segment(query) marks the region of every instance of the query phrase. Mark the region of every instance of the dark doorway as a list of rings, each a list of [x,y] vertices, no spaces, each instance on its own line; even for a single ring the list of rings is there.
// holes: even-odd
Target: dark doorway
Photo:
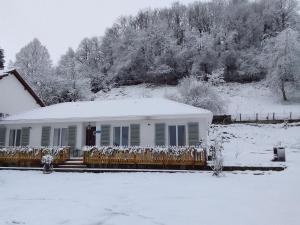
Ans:
[[[95,135],[96,131],[96,127],[87,127],[86,130],[86,145],[89,146],[95,146],[96,142]]]

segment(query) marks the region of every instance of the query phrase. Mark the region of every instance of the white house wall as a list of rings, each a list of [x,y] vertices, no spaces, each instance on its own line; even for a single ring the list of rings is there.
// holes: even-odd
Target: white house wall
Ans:
[[[11,115],[41,107],[40,105],[36,103],[35,99],[32,96],[17,79],[14,75],[9,75],[5,77],[3,77],[0,81],[0,113],[10,114]]]
[[[99,131],[102,125],[111,125],[110,136],[110,143],[113,143],[113,127],[120,126],[130,126],[130,124],[140,124],[140,145],[144,147],[153,146],[155,142],[155,123],[165,123],[166,126],[173,125],[186,125],[186,142],[188,139],[187,124],[191,122],[199,122],[199,140],[203,140],[206,144],[207,138],[208,126],[209,122],[206,118],[192,119],[185,118],[187,119],[150,120],[134,121],[114,121],[96,122],[92,123],[92,126],[96,126],[96,130]],[[30,127],[30,146],[35,147],[40,146],[41,142],[41,135],[43,126],[51,126],[50,145],[53,145],[53,140],[54,128],[67,128],[70,126],[77,126],[77,131],[76,146],[79,150],[80,148],[85,145],[86,129],[88,122],[83,123],[79,122],[77,123],[55,123],[33,124],[7,125],[5,125],[7,128],[6,133],[6,146],[9,142],[9,129],[20,129],[23,127]],[[96,145],[100,146],[101,133],[96,133]],[[168,130],[166,127],[166,144],[168,144]]]
[[[113,121],[97,122],[96,125],[96,130],[100,130],[101,129],[101,125],[109,125],[111,126],[110,137],[110,143],[113,143],[113,127],[124,126],[130,126],[130,124],[140,124],[140,144],[142,147],[153,146],[155,143],[155,124],[158,123],[164,123],[167,125],[165,126],[174,125],[185,125],[186,129],[186,140],[188,140],[187,125],[188,123],[193,122],[198,122],[199,124],[199,140],[203,139],[204,143],[208,142],[207,141],[208,127],[210,123],[206,118],[192,119],[187,119],[189,118],[185,119],[181,119],[155,120],[129,121],[119,121],[115,122]],[[101,134],[99,133],[97,134],[96,135],[96,145],[100,147],[101,138]],[[166,144],[168,144],[168,130],[166,127]]]
[[[9,141],[9,130],[12,129],[22,129],[22,127],[30,127],[30,134],[29,145],[32,147],[38,147],[41,145],[41,141],[42,127],[46,126],[50,126],[51,127],[50,136],[50,146],[54,145],[53,144],[54,128],[68,128],[68,126],[77,126],[77,132],[76,147],[80,149],[84,144],[82,134],[83,136],[83,128],[82,123],[45,123],[43,124],[29,124],[9,125],[5,125],[6,129],[6,145],[8,145]]]

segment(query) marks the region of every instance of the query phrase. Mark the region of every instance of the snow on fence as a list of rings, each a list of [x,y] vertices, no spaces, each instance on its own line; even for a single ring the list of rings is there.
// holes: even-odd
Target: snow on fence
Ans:
[[[280,121],[291,120],[295,121],[300,120],[300,113],[291,113],[293,112],[287,113],[277,113],[273,112],[271,113],[262,113],[244,114],[240,113],[231,116],[232,121],[237,122],[264,121]]]
[[[190,168],[198,168],[206,165],[206,154],[204,149],[198,149],[194,147],[167,147],[169,148],[157,147],[153,148],[131,147],[126,148],[120,147],[87,147],[84,151],[84,156],[83,160],[86,165],[93,167],[121,167],[128,166],[140,168],[151,167],[151,168],[156,167],[167,168],[171,167]]]
[[[40,166],[41,164],[42,157],[45,155],[52,155],[53,157],[53,164],[60,164],[70,158],[70,148],[68,147],[51,147],[45,148],[23,147],[1,147],[0,150],[0,165],[5,166]]]

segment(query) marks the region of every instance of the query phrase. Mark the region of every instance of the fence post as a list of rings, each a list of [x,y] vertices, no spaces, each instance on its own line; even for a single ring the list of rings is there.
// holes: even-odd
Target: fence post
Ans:
[[[275,113],[273,111],[273,120],[275,120]]]
[[[256,121],[258,121],[258,113],[256,113]]]
[[[240,118],[240,122],[242,117],[241,114],[241,112],[239,116]]]
[[[290,112],[290,120],[292,120],[292,112]]]

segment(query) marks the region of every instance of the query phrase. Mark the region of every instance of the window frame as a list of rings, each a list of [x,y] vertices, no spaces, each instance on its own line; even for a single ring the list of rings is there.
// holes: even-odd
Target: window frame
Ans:
[[[11,146],[16,147],[20,147],[21,145],[22,129],[20,128],[13,128],[15,129],[10,129],[9,134],[9,142],[10,140],[11,136],[10,138],[11,131],[13,131],[13,142]],[[19,145],[17,145],[17,141],[18,133],[19,131]]]
[[[112,129],[113,127],[113,131],[112,140],[113,146],[122,147],[129,147],[130,145],[130,126],[128,125],[122,125],[118,126],[113,126]],[[118,128],[120,129],[119,138],[120,143],[119,145],[115,145],[115,129]],[[123,129],[126,128],[127,128],[127,145],[123,145]]]
[[[184,127],[184,132],[183,136],[184,138],[184,142],[185,142],[183,146],[186,146],[187,144],[187,125],[185,124],[167,124],[167,137],[166,137],[168,141],[168,146],[171,146],[170,143],[170,127],[175,126],[176,128],[176,145],[174,146],[178,147],[179,147],[178,142],[179,144],[179,129],[177,128],[182,127]],[[171,145],[173,146],[175,145]]]
[[[67,135],[65,138],[67,139],[65,141],[69,142],[68,141],[68,132],[68,128],[64,127],[54,127],[53,129],[52,142],[53,146],[58,147],[68,146],[68,144],[66,145],[62,145],[63,139],[62,134],[63,136],[63,130],[67,131],[65,134]],[[58,140],[55,140],[55,130],[59,130],[58,142],[58,146],[57,144],[56,146],[54,142]]]

